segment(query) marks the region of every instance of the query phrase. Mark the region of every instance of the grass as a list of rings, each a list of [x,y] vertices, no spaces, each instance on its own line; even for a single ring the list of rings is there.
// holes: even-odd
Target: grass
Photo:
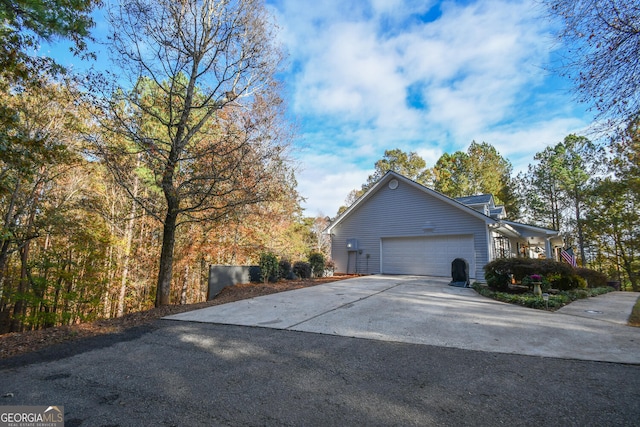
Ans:
[[[629,315],[628,324],[631,326],[640,326],[640,299],[639,297],[632,310],[632,312],[630,316]]]
[[[555,294],[550,294],[547,304],[541,296],[537,296],[530,293],[518,293],[498,292],[490,289],[484,285],[475,282],[472,286],[475,291],[484,296],[499,301],[523,306],[536,309],[554,311],[571,302],[576,300],[595,296],[607,293],[615,290],[610,287],[578,289],[567,291],[561,291]],[[634,309],[634,313],[637,307],[637,320],[640,326],[640,298]]]

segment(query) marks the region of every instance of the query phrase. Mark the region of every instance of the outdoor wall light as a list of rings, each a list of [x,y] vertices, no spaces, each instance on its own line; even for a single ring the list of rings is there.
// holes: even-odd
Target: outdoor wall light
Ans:
[[[435,230],[435,226],[430,222],[428,220],[422,227],[423,231],[426,232],[432,232]]]

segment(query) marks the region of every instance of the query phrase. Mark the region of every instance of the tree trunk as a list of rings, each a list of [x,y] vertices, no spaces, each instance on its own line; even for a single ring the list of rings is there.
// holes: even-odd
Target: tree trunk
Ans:
[[[0,299],[2,298],[4,286],[4,274],[7,263],[11,240],[8,233],[15,228],[16,221],[13,215],[16,200],[20,187],[20,181],[18,181],[11,197],[4,220],[4,234],[8,235],[2,239],[2,244],[0,250]]]
[[[5,272],[7,266],[8,254],[9,244],[10,242],[8,238],[4,240],[0,249],[0,301],[2,300],[4,292]]]
[[[172,275],[173,259],[173,255],[175,243],[175,235],[177,219],[177,215],[176,210],[169,207],[164,223],[163,232],[163,238],[157,286],[156,307],[170,304],[170,295]]]
[[[69,248],[68,253],[65,269],[67,267],[68,277],[63,280],[67,282],[66,294],[63,292],[63,316],[69,314],[69,309],[70,305],[69,296],[73,289],[73,278],[71,273],[73,264],[73,249]],[[67,320],[66,324],[71,324],[71,316],[69,316],[69,320]]]
[[[163,173],[162,184],[161,186],[167,202],[167,212],[163,226],[163,237],[158,278],[156,300],[156,307],[170,304],[170,296],[172,276],[173,258],[177,220],[180,204],[178,193],[174,185],[173,179],[178,157],[181,149],[174,144],[169,155],[168,163]],[[181,135],[184,131],[184,126],[181,125],[177,128],[175,140],[180,140]]]
[[[138,194],[139,186],[139,180],[136,174],[133,186],[132,194],[133,198],[131,201],[131,208],[125,231],[125,242],[123,266],[120,288],[118,300],[117,317],[122,317],[124,313],[124,304],[126,293],[129,269],[131,254],[131,250],[133,238],[133,228],[134,228],[137,203],[136,199]],[[140,167],[140,155],[138,155],[137,167]]]
[[[553,194],[551,195],[552,205],[552,218],[553,226],[552,228],[556,230],[560,230],[561,225],[560,222],[560,209],[558,205],[558,201],[557,194],[554,187]]]
[[[586,268],[586,258],[584,244],[584,235],[582,221],[581,216],[580,203],[580,199],[577,191],[576,190],[575,199],[575,210],[576,220],[578,235],[578,240],[580,248],[581,263],[581,267]]]
[[[184,269],[183,282],[181,296],[180,304],[182,305],[186,305],[187,303],[188,277],[189,275],[189,266],[190,265],[186,264]]]
[[[20,251],[21,268],[20,273],[20,277],[18,289],[18,294],[14,308],[11,330],[13,332],[22,332],[24,328],[23,318],[26,313],[27,308],[25,295],[28,288],[27,266],[29,253],[29,242],[28,240],[24,247]]]

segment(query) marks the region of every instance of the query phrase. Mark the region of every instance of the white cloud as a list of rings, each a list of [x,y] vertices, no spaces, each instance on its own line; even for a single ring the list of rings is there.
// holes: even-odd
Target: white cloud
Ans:
[[[282,38],[289,51],[292,67],[287,79],[292,100],[292,109],[301,122],[301,142],[312,148],[299,157],[304,169],[299,178],[299,190],[308,200],[305,207],[313,214],[318,211],[333,216],[348,193],[362,184],[386,149],[400,148],[406,151],[416,151],[432,165],[442,153],[464,150],[472,140],[491,142],[505,157],[513,156],[519,164],[530,160],[535,152],[562,139],[566,134],[585,126],[567,95],[555,92],[549,87],[550,77],[542,71],[551,54],[551,45],[545,21],[540,18],[534,1],[479,0],[471,2],[443,2],[433,9],[435,2],[391,0],[326,0],[310,3],[297,0],[278,0],[273,5],[283,29]]]
[[[332,155],[309,155],[300,157],[304,167],[297,173],[298,189],[302,196],[307,198],[306,211],[306,216],[335,216],[340,206],[344,205],[347,195],[353,190],[359,188],[373,171],[360,168],[338,156]]]

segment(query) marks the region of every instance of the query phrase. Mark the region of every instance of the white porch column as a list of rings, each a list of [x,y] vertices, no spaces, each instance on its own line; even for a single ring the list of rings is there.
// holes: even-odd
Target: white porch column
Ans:
[[[554,259],[555,261],[552,245],[551,247],[551,243],[550,238],[546,238],[545,241],[545,250],[546,258],[549,259]]]

